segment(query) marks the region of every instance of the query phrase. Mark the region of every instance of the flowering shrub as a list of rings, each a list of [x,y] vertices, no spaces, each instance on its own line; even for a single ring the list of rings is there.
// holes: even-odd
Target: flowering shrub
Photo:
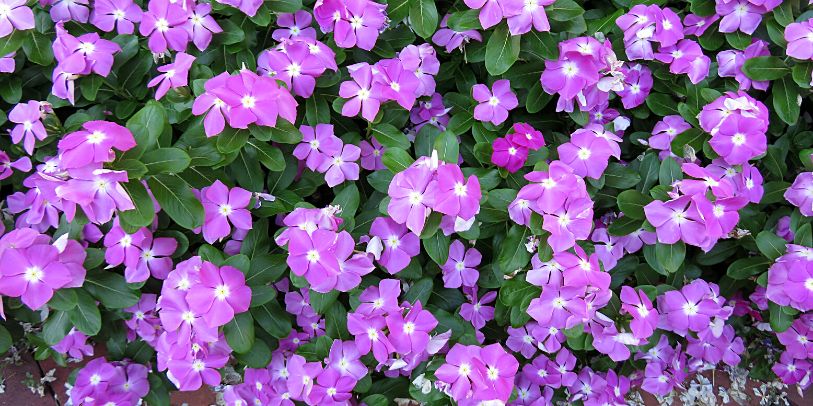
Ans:
[[[87,360],[69,380],[72,405],[166,405],[169,391],[216,387],[228,405],[388,405],[401,398],[432,405],[539,405],[562,401],[592,405],[625,404],[641,392],[665,397],[694,373],[727,365],[746,367],[753,378],[809,387],[813,365],[813,122],[810,112],[813,62],[813,10],[805,0],[584,1],[580,0],[216,0],[0,0],[0,122],[9,134],[0,138],[0,186],[5,195],[0,226],[0,352],[15,344],[62,365]]]

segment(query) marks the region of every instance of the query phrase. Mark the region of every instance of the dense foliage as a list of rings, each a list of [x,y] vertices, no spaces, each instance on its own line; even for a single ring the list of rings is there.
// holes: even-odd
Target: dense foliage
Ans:
[[[72,405],[169,405],[169,391],[215,386],[229,405],[355,404],[384,405],[411,399],[423,404],[540,405],[563,401],[595,405],[627,404],[637,391],[665,397],[695,372],[726,366],[745,366],[753,378],[809,387],[813,362],[813,118],[810,113],[813,60],[813,10],[805,0],[455,0],[39,0],[0,0],[0,122],[9,135],[0,137],[0,292],[4,317],[0,331],[0,352],[14,345],[64,365],[85,359],[69,379]]]

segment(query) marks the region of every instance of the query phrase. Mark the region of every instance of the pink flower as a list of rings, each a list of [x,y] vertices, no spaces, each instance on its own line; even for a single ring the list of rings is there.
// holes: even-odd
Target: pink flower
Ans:
[[[359,159],[361,150],[358,146],[351,144],[345,144],[341,152],[328,157],[323,161],[322,165],[318,168],[320,172],[325,172],[325,178],[327,185],[331,188],[348,180],[358,180],[359,176],[359,165],[355,162]]]
[[[284,39],[303,38],[316,39],[316,30],[311,27],[312,19],[311,14],[304,10],[300,10],[295,13],[286,13],[278,14],[277,18],[276,25],[283,28],[276,29],[272,34],[272,38],[277,41],[281,41]]]
[[[202,51],[206,49],[210,43],[214,34],[220,33],[223,31],[221,27],[211,15],[211,5],[206,3],[198,3],[190,13],[185,27],[192,41],[197,48]]]
[[[611,138],[606,135],[601,127],[596,125],[590,125],[586,128],[578,130],[571,135],[570,142],[560,145],[557,150],[561,161],[571,167],[576,175],[583,177],[588,177],[596,179],[601,177],[609,162],[609,157],[614,156],[620,160],[620,150],[615,140],[615,135]],[[596,136],[600,134],[603,136]]]
[[[419,90],[422,84],[414,72],[406,69],[406,65],[400,59],[384,59],[375,64],[374,68],[379,72],[373,76],[372,94],[379,95],[383,101],[390,100],[396,101],[403,108],[409,110],[412,108],[419,93]]]
[[[515,123],[512,128],[513,132],[506,136],[514,145],[520,145],[532,150],[537,150],[545,145],[545,141],[541,132],[535,129],[531,125],[524,123]]]
[[[0,260],[4,265],[0,271],[0,293],[7,296],[20,297],[21,301],[33,310],[38,309],[52,298],[54,291],[70,283],[72,279],[70,272],[59,260],[59,252],[56,247],[46,244],[38,244],[25,248],[11,248],[3,250],[0,256]]]
[[[406,224],[410,231],[418,235],[423,230],[426,219],[434,206],[437,193],[437,182],[434,178],[433,171],[424,166],[413,166],[400,173],[396,174],[389,186],[388,193],[391,199],[387,210],[392,219],[401,224]]]
[[[259,72],[282,81],[297,95],[306,98],[312,96],[316,83],[316,79],[324,73],[326,67],[317,56],[311,54],[309,46],[305,41],[283,43],[281,49],[274,49],[263,51],[260,55],[257,62]]]
[[[211,244],[227,236],[231,233],[230,223],[238,229],[249,231],[252,227],[251,213],[246,209],[251,199],[251,193],[239,187],[230,189],[217,179],[212,185],[201,190],[201,200],[205,213],[205,219],[202,228],[204,239]]]
[[[583,297],[585,292],[585,287],[560,287],[553,285],[548,285],[543,288],[542,293],[539,298],[536,298],[531,301],[527,311],[530,316],[539,323],[540,327],[555,327],[560,329],[569,328],[579,324],[587,312],[587,307]]]
[[[553,259],[564,268],[563,276],[565,286],[585,287],[584,286],[597,288],[604,291],[610,287],[610,274],[602,271],[599,265],[597,254],[588,255],[578,244],[574,249],[576,253],[575,255],[569,252],[556,252]]]
[[[805,172],[798,174],[793,183],[786,191],[784,196],[790,203],[799,208],[802,214],[809,217],[813,216],[813,172]]]
[[[762,154],[767,150],[767,138],[764,132],[760,130],[761,120],[757,118],[752,118],[738,116],[734,116],[724,121],[717,132],[713,135],[709,143],[715,151],[723,157],[728,164],[744,164],[749,160]]]
[[[470,9],[480,9],[479,18],[481,24],[484,29],[488,29],[497,24],[503,19],[504,14],[503,7],[500,0],[464,0],[464,2]]]
[[[364,50],[369,51],[374,47],[380,31],[384,26],[386,19],[385,6],[381,4],[368,0],[346,0],[344,3],[344,13],[340,13],[340,18],[336,20],[333,28],[336,45],[342,48],[350,48],[357,46]]]
[[[444,47],[447,53],[451,53],[456,49],[462,49],[469,41],[474,40],[480,42],[482,41],[482,37],[477,30],[467,30],[462,32],[458,32],[448,28],[447,22],[449,15],[445,15],[441,21],[439,29],[435,33],[432,38],[432,42],[439,46]]]
[[[550,25],[544,7],[553,4],[556,0],[546,0],[510,1],[503,3],[503,8],[511,35],[521,35],[530,32],[532,26],[536,31],[545,32],[550,31]]]
[[[103,163],[112,161],[115,157],[113,150],[126,151],[136,146],[135,140],[129,129],[118,124],[104,121],[89,121],[83,124],[83,130],[73,132],[65,136],[59,141],[58,146],[60,153],[60,165],[62,169],[80,168],[92,163]]]
[[[449,249],[449,256],[447,261],[442,268],[443,273],[444,287],[449,288],[458,288],[461,286],[474,287],[479,277],[479,274],[476,268],[481,262],[482,256],[478,250],[474,248],[466,250],[462,242],[454,240]]]
[[[363,140],[360,144],[361,152],[361,168],[372,171],[385,169],[385,166],[383,165],[382,156],[386,148],[381,145],[375,137],[371,137],[370,141]]]
[[[478,330],[482,329],[488,321],[493,320],[495,308],[492,306],[485,306],[488,304],[494,302],[497,296],[497,291],[486,292],[479,300],[477,297],[477,291],[475,287],[472,294],[467,295],[472,303],[462,303],[459,313],[464,320],[470,321],[477,331]]]
[[[119,34],[132,34],[134,31],[134,24],[140,22],[142,17],[143,11],[131,0],[96,0],[94,4],[90,17],[90,23],[105,32],[110,32],[115,29]]]
[[[447,215],[459,217],[465,220],[469,220],[479,212],[479,204],[482,196],[478,177],[474,174],[469,177],[467,183],[459,166],[455,164],[446,164],[440,166],[437,171],[437,195],[434,206],[434,210]]]
[[[255,123],[261,126],[276,127],[277,118],[281,117],[291,123],[296,122],[296,111],[297,103],[287,89],[283,88],[272,78],[261,76],[247,70],[241,70],[239,74],[227,78],[221,87],[214,89],[214,94],[229,106],[228,120],[231,127],[236,128],[248,128],[249,124]]]
[[[158,89],[156,90],[155,99],[158,100],[162,98],[171,87],[172,89],[186,86],[188,82],[188,74],[195,57],[180,51],[176,56],[175,62],[159,67],[158,71],[164,73],[154,78],[148,83],[147,87],[153,87],[157,85]]]
[[[348,100],[343,104],[341,114],[347,117],[351,117],[355,116],[361,112],[362,117],[366,120],[371,122],[374,121],[379,110],[381,101],[376,93],[372,93],[373,81],[372,67],[366,63],[358,63],[347,67],[349,73],[352,81],[345,81],[340,85],[339,96]]]
[[[685,39],[680,41],[676,46],[661,47],[655,58],[664,63],[670,63],[670,72],[677,74],[688,74],[690,81],[694,84],[701,82],[709,73],[710,58],[704,55],[699,44],[692,40]]]
[[[719,31],[723,33],[731,33],[738,30],[748,35],[753,34],[762,20],[762,14],[768,11],[764,7],[753,4],[748,0],[734,0],[730,1],[719,1],[716,5],[716,13],[722,16],[719,26]]]
[[[189,12],[179,4],[170,2],[169,0],[150,0],[148,3],[148,9],[143,15],[139,29],[140,35],[149,37],[149,46],[150,50],[156,53],[162,53],[170,49],[181,52],[185,51],[187,45],[189,41],[189,34],[183,26],[187,22]]]
[[[33,153],[36,140],[44,140],[48,135],[41,121],[43,114],[41,103],[37,101],[32,100],[24,104],[22,103],[17,104],[9,113],[8,120],[17,124],[11,131],[11,136],[13,144],[19,144],[22,140],[24,149],[30,156]]]
[[[633,319],[630,324],[631,329],[636,338],[643,339],[649,338],[657,327],[659,313],[654,308],[650,299],[643,290],[636,291],[631,287],[623,285],[620,296],[622,304],[622,310],[631,315]]]
[[[705,238],[705,224],[695,204],[691,204],[690,196],[682,196],[667,202],[656,200],[648,204],[644,208],[647,220],[655,227],[658,241],[665,244],[673,244],[680,240],[692,245],[700,246]]]
[[[391,314],[386,317],[386,321],[389,331],[388,338],[396,350],[402,354],[424,351],[430,339],[429,333],[438,325],[438,322],[431,312],[424,310],[420,302],[416,302],[410,309],[404,317],[400,312]]]
[[[480,103],[474,110],[474,118],[480,121],[486,122],[490,122],[495,125],[499,125],[505,121],[508,117],[508,112],[518,106],[518,101],[515,94],[511,89],[509,80],[502,79],[494,82],[491,92],[486,85],[478,84],[473,87],[473,98]]]
[[[526,162],[528,154],[528,149],[520,145],[513,144],[508,138],[498,138],[493,141],[492,150],[491,162],[496,165],[504,168],[510,172],[513,173],[519,170]]]
[[[801,22],[795,22],[790,24],[785,28],[784,37],[788,43],[786,51],[787,55],[800,60],[806,60],[813,59],[813,20],[809,19]]]
[[[462,400],[471,396],[472,386],[472,381],[475,375],[482,372],[475,370],[476,366],[472,362],[474,358],[479,357],[480,347],[473,345],[464,345],[456,343],[446,355],[445,359],[445,363],[436,370],[435,375],[440,381],[450,385],[450,394],[454,400]]]
[[[549,214],[544,214],[542,228],[552,234],[547,241],[555,253],[566,250],[574,246],[576,240],[584,240],[588,239],[592,227],[593,217],[593,202],[588,198],[579,198],[577,199],[567,200],[562,207]]]
[[[203,262],[200,271],[200,283],[191,288],[186,298],[191,310],[201,315],[210,327],[217,327],[227,323],[233,319],[234,315],[248,310],[251,297],[251,289],[245,285],[245,276],[241,271],[230,266],[223,266],[219,268],[210,262]]]
[[[398,273],[409,265],[411,259],[420,253],[420,242],[418,236],[409,232],[405,225],[397,223],[390,218],[386,217],[377,217],[372,223],[370,230],[371,235],[380,239],[383,246],[378,262],[391,274]]]
[[[0,38],[5,37],[12,33],[13,30],[26,30],[33,29],[35,26],[34,15],[32,9],[26,6],[26,2],[22,0],[3,0],[3,6],[8,9],[0,18]]]

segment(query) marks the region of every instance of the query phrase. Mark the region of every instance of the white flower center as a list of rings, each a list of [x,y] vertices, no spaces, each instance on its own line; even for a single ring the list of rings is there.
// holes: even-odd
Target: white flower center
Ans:
[[[314,249],[307,251],[306,257],[309,262],[313,263],[319,261],[320,257],[320,255],[318,251]]]
[[[215,288],[214,296],[219,300],[224,300],[230,296],[230,289],[228,285],[222,284]]]
[[[44,273],[42,269],[37,266],[27,267],[24,273],[24,278],[27,282],[32,283],[38,283],[44,278]]]
[[[105,140],[106,138],[106,134],[101,131],[93,131],[93,132],[87,135],[86,140],[88,143],[93,144],[98,144]]]
[[[241,100],[241,104],[244,108],[251,109],[255,107],[256,103],[256,98],[250,95],[244,95]]]
[[[168,21],[164,18],[160,18],[156,21],[155,25],[155,29],[160,32],[164,32],[168,31],[169,27],[169,25]]]

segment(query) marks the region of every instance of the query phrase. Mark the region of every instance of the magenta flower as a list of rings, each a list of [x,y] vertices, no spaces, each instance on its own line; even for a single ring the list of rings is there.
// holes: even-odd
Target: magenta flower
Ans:
[[[580,246],[576,245],[574,249],[576,253],[575,255],[569,252],[555,252],[554,259],[560,266],[564,268],[563,277],[565,286],[584,287],[593,287],[602,290],[608,289],[611,281],[610,274],[602,271],[599,265],[598,257],[595,253],[588,256]]]
[[[622,69],[625,75],[623,89],[615,93],[621,97],[623,106],[627,109],[634,108],[643,104],[650,92],[654,83],[651,71],[648,67],[640,64],[636,64],[631,67]]]
[[[636,291],[631,287],[623,285],[620,296],[622,304],[622,310],[631,315],[633,319],[630,323],[630,328],[637,339],[644,339],[649,338],[657,327],[658,323],[659,315],[658,311],[654,309],[651,301],[643,290]]]
[[[276,25],[283,28],[279,28],[273,31],[272,36],[273,39],[280,42],[284,39],[294,39],[299,38],[316,39],[316,30],[311,27],[312,17],[306,10],[300,10],[295,13],[282,13],[277,16]]]
[[[477,331],[483,328],[487,322],[494,319],[495,308],[492,306],[485,306],[490,303],[491,303],[497,298],[497,291],[486,292],[479,300],[477,297],[477,291],[475,287],[472,294],[467,294],[471,302],[471,303],[462,303],[459,313],[464,320],[470,321]]]
[[[504,11],[500,0],[464,0],[464,2],[470,9],[480,9],[479,18],[482,28],[487,29],[497,24],[504,18]]]
[[[204,239],[211,244],[231,234],[230,222],[236,229],[247,230],[252,229],[252,221],[250,212],[246,209],[252,197],[251,193],[239,187],[229,188],[223,184],[220,180],[216,180],[212,185],[201,190],[201,200],[205,213],[205,219],[202,228]]]
[[[553,285],[544,286],[541,296],[531,301],[527,311],[530,316],[539,323],[540,327],[555,327],[560,329],[569,328],[581,322],[582,318],[586,316],[587,310],[587,305],[583,298],[585,291],[585,287],[560,287]]]
[[[90,16],[90,23],[105,32],[111,32],[115,30],[120,34],[132,34],[134,31],[134,24],[141,22],[143,10],[131,0],[99,0],[94,2],[94,6]]]
[[[297,103],[287,89],[280,87],[276,80],[268,77],[260,76],[248,70],[241,70],[239,74],[229,77],[225,81],[223,86],[213,90],[215,94],[230,107],[228,117],[230,126],[234,128],[247,128],[249,124],[255,123],[261,126],[275,127],[279,116],[291,123],[296,122],[296,111]]]
[[[363,378],[368,372],[367,367],[360,361],[361,355],[359,350],[356,346],[354,342],[348,341],[334,340],[331,346],[328,358],[328,368],[332,369],[338,372],[343,376],[348,376],[356,380]]]
[[[753,34],[762,20],[762,14],[768,11],[764,7],[753,4],[748,0],[733,0],[729,1],[719,1],[716,5],[716,13],[722,17],[719,26],[719,31],[723,33],[731,33],[738,30],[748,35]]]
[[[424,310],[420,302],[416,302],[409,310],[404,317],[400,312],[389,314],[386,318],[386,323],[389,330],[388,337],[394,348],[401,354],[424,351],[430,339],[429,333],[439,324],[437,320],[430,311]]]
[[[426,219],[429,215],[434,205],[437,193],[437,182],[434,178],[433,171],[424,166],[413,166],[400,173],[396,174],[389,186],[388,193],[391,199],[387,210],[392,219],[401,224],[406,224],[407,228],[418,236],[423,229]]]
[[[709,73],[710,58],[704,55],[699,44],[692,40],[684,39],[673,46],[661,47],[654,57],[663,63],[670,63],[670,72],[677,74],[688,74],[690,81],[694,84],[701,82]]]
[[[450,245],[449,252],[449,258],[442,268],[443,273],[444,287],[449,288],[458,288],[461,286],[474,287],[479,277],[479,273],[476,268],[481,262],[482,256],[478,250],[474,248],[466,250],[462,242],[456,240]]]
[[[772,366],[772,371],[781,379],[783,383],[790,385],[798,383],[809,378],[810,371],[813,370],[813,365],[805,359],[798,359],[793,357],[789,352],[786,351],[781,354],[779,361]]]
[[[139,260],[134,268],[127,268],[125,271],[125,278],[128,283],[132,283],[141,282],[147,280],[150,275],[161,280],[166,279],[167,275],[172,270],[173,262],[171,256],[176,250],[178,245],[176,239],[169,237],[154,238],[148,234],[141,244],[142,249]]]
[[[692,245],[700,246],[705,238],[705,224],[695,205],[691,204],[691,198],[687,196],[683,196],[666,202],[655,200],[644,207],[647,220],[655,227],[658,241],[665,244],[673,244],[680,240]]]
[[[327,230],[316,230],[310,233],[297,229],[293,229],[289,231],[291,237],[288,244],[289,252],[287,262],[293,273],[299,276],[305,276],[309,281],[337,275],[340,271],[338,261],[332,248],[335,242],[337,233]]]
[[[26,6],[26,2],[22,0],[3,0],[1,7],[4,9],[0,21],[0,38],[8,36],[15,30],[26,30],[35,28],[34,14],[31,9]]]
[[[379,110],[381,101],[372,91],[373,83],[373,71],[371,66],[366,63],[358,63],[347,67],[349,74],[353,80],[342,82],[339,91],[339,96],[348,100],[343,104],[341,113],[343,116],[350,117],[356,116],[360,111],[363,118],[368,121],[374,121]]]
[[[804,216],[813,217],[813,172],[803,172],[796,177],[792,185],[788,188],[784,194],[784,198],[789,202],[800,209],[800,211]]]
[[[588,239],[592,227],[593,217],[593,202],[588,198],[577,198],[579,199],[567,200],[562,207],[549,214],[544,214],[542,228],[552,234],[547,241],[555,253],[566,250],[574,246],[576,240],[584,240]]]
[[[364,50],[369,51],[374,47],[380,30],[384,28],[386,20],[385,6],[369,0],[347,0],[343,2],[344,4],[344,13],[340,14],[340,18],[336,20],[333,28],[335,44],[342,48],[351,48],[356,46]]]
[[[548,60],[544,61],[546,66],[540,78],[543,89],[550,94],[558,93],[562,99],[568,100],[572,100],[587,87],[596,84],[599,80],[598,67],[591,56],[586,56],[578,52],[571,52],[566,54],[560,54],[560,59],[554,61]]]
[[[373,77],[373,82],[372,93],[382,97],[382,101],[391,100],[396,101],[399,105],[405,109],[410,110],[413,106],[418,95],[418,91],[421,83],[413,71],[407,70],[403,62],[398,59],[385,59],[376,63],[373,69],[379,71]]]
[[[185,27],[192,41],[197,48],[202,51],[207,48],[211,41],[213,34],[217,34],[223,31],[221,27],[211,15],[211,5],[206,3],[198,3],[190,13]]]
[[[225,366],[229,359],[228,355],[214,354],[210,354],[204,358],[198,358],[191,355],[185,358],[169,360],[167,376],[174,385],[181,391],[194,391],[200,388],[204,383],[211,386],[220,385],[221,377],[217,369]]]
[[[753,81],[741,70],[746,60],[756,57],[765,56],[770,56],[767,43],[761,40],[753,40],[752,44],[747,47],[744,51],[732,50],[728,50],[718,53],[717,57],[718,67],[718,73],[720,77],[734,77],[740,85],[740,90],[749,90],[752,86],[756,89],[761,90],[767,90],[770,81]]]
[[[537,351],[536,345],[536,341],[531,332],[539,326],[536,322],[531,322],[524,326],[517,328],[508,327],[507,330],[509,336],[506,340],[506,346],[513,351],[521,353],[526,359],[531,359]]]
[[[370,141],[364,140],[360,142],[361,156],[361,168],[372,171],[385,169],[385,166],[383,165],[382,156],[386,148],[380,144],[376,138],[372,137]]]
[[[348,180],[359,180],[359,166],[357,162],[360,156],[361,151],[358,146],[351,144],[345,144],[340,152],[328,157],[323,162],[318,170],[325,173],[325,179],[327,186],[331,188]]]
[[[99,393],[103,393],[108,389],[110,382],[117,374],[116,368],[111,364],[107,363],[105,359],[101,357],[92,360],[85,365],[77,374],[75,383],[70,392],[70,398],[79,402],[95,392]]]
[[[188,19],[189,11],[182,7],[177,3],[173,3],[168,0],[150,0],[148,4],[148,10],[143,14],[141,23],[139,29],[140,35],[149,37],[149,47],[152,52],[159,53],[163,53],[169,49],[180,52],[185,51],[187,45],[189,41],[189,35],[184,26]]]
[[[75,205],[79,205],[92,223],[101,224],[108,222],[116,211],[126,211],[135,207],[131,199],[121,184],[129,181],[126,171],[117,171],[102,169],[94,169],[87,167],[70,171],[73,178],[55,189],[56,195],[63,200],[63,207],[69,221],[73,219],[75,212]]]
[[[813,20],[809,19],[801,22],[795,22],[790,24],[785,28],[784,37],[788,44],[786,50],[787,55],[796,59],[805,60],[813,59]]]
[[[481,388],[476,396],[486,400],[498,400],[504,402],[510,397],[513,389],[514,380],[519,364],[515,358],[504,350],[500,344],[496,343],[481,348],[479,357],[473,359],[472,361],[475,367],[479,370],[480,374],[475,374],[472,378],[476,385]]]
[[[311,54],[309,45],[301,41],[283,44],[284,48],[278,50],[274,49],[263,51],[257,60],[258,70],[267,76],[283,81],[296,95],[306,98],[312,96],[316,83],[316,79],[324,73],[326,67],[317,56]]]
[[[224,325],[233,319],[235,314],[247,311],[251,297],[251,289],[245,285],[245,275],[239,270],[229,266],[223,266],[219,268],[210,262],[203,262],[200,271],[200,284],[193,286],[190,290],[186,300],[189,304],[191,310],[201,315],[209,326],[214,327]]]
[[[476,175],[472,175],[466,180],[459,166],[455,164],[446,164],[440,166],[437,171],[437,195],[434,206],[434,210],[447,215],[459,217],[465,220],[469,220],[479,212],[479,206],[481,195],[479,180]]]
[[[545,32],[550,31],[550,25],[544,7],[553,4],[556,0],[530,0],[526,1],[509,1],[502,5],[503,11],[507,19],[510,35],[521,35],[530,32],[532,26],[536,31]]]
[[[24,104],[22,103],[17,104],[9,113],[8,117],[9,121],[17,124],[11,131],[11,136],[13,144],[19,144],[22,140],[24,149],[30,156],[33,153],[36,140],[44,140],[48,135],[43,125],[41,120],[43,116],[42,106],[40,102],[32,100]]]
[[[644,377],[641,387],[645,391],[658,396],[665,396],[671,392],[675,384],[674,379],[669,372],[665,370],[666,365],[659,362],[648,362],[645,368]]]
[[[103,121],[89,121],[83,124],[83,130],[73,132],[64,136],[57,145],[60,152],[60,165],[62,169],[80,168],[92,163],[103,163],[113,161],[115,155],[112,149],[126,151],[136,146],[136,142],[130,130],[125,127],[115,123]]]
[[[229,107],[215,92],[224,86],[229,77],[228,72],[224,72],[208,80],[204,83],[205,92],[196,98],[192,107],[192,113],[195,115],[201,115],[208,112],[203,122],[206,136],[209,137],[215,136],[221,133],[225,127],[226,119],[229,111]]]
[[[340,405],[347,404],[352,395],[351,393],[357,382],[357,380],[349,376],[344,376],[334,369],[327,368],[316,379],[316,385],[314,385],[307,398],[307,403],[315,405]]]
[[[612,140],[596,135],[595,130],[603,132],[601,128],[591,128],[595,125],[591,125],[586,128],[577,130],[571,135],[570,142],[560,145],[557,150],[561,161],[571,167],[576,175],[583,177],[588,177],[596,179],[601,177],[609,162],[609,157],[614,156],[620,160],[620,151],[616,143]]]
[[[760,130],[761,120],[757,118],[753,118],[737,116],[733,116],[722,123],[717,131],[709,142],[715,152],[721,155],[726,162],[730,164],[744,164],[749,160],[762,154],[767,150],[767,138],[764,132]]]
[[[710,327],[711,318],[717,316],[720,306],[708,297],[709,289],[705,281],[699,279],[686,285],[680,291],[668,291],[658,298],[658,306],[665,321],[660,325],[680,335],[684,336],[690,331],[699,332]]]
[[[164,73],[157,76],[148,83],[147,87],[153,87],[158,86],[155,96],[156,101],[161,99],[167,92],[171,88],[185,87],[188,83],[188,77],[189,71],[195,59],[195,57],[180,51],[176,56],[175,62],[157,68],[157,71]]]
[[[383,316],[372,316],[368,317],[355,313],[348,313],[347,329],[355,338],[355,345],[361,355],[365,355],[372,351],[374,356],[377,361],[383,363],[389,358],[389,354],[395,351],[385,334],[386,322]]]
[[[308,168],[315,171],[322,167],[324,164],[329,163],[329,158],[334,155],[341,153],[343,144],[341,140],[334,135],[333,125],[329,124],[317,124],[316,127],[306,126],[304,125],[300,127],[303,137],[302,142],[293,150],[293,155],[300,160],[304,160]]]
[[[108,233],[104,236],[105,256],[105,260],[108,265],[113,266],[117,266],[123,264],[127,267],[133,267],[138,263],[141,252],[141,247],[144,241],[150,233],[147,229],[143,228],[132,234],[128,234],[120,227],[117,219]]]
[[[51,347],[55,351],[75,359],[80,359],[80,360],[86,356],[93,356],[94,351],[92,345],[87,342],[88,337],[83,333],[73,328],[71,328],[67,335],[57,344]]]
[[[389,313],[401,312],[401,308],[398,304],[398,297],[401,292],[401,282],[396,279],[382,279],[378,286],[373,285],[364,290],[358,298],[361,302],[357,309],[357,312],[367,316],[378,315],[385,315]]]
[[[475,375],[482,373],[476,370],[477,366],[473,363],[474,359],[479,357],[480,353],[480,347],[473,345],[464,345],[456,343],[449,351],[446,355],[444,364],[435,371],[435,375],[440,381],[450,385],[450,394],[452,398],[459,401],[467,398],[471,396],[472,386],[472,381]]]
[[[467,30],[462,32],[458,32],[448,28],[447,24],[449,15],[445,15],[441,21],[439,29],[435,33],[432,38],[432,42],[439,46],[444,47],[447,53],[451,53],[456,49],[462,50],[465,44],[472,40],[480,42],[482,41],[482,35],[476,30]]]
[[[525,123],[515,123],[512,128],[513,132],[506,136],[511,142],[513,144],[523,146],[532,150],[537,150],[546,145],[542,133],[534,128],[530,125]]]
[[[0,271],[0,293],[6,296],[19,297],[23,303],[33,310],[38,309],[52,298],[54,291],[63,287],[72,281],[70,271],[60,262],[58,249],[52,245],[44,244],[38,244],[25,248],[11,248],[3,250],[0,260],[4,265]]]
[[[379,257],[378,261],[391,275],[399,272],[408,266],[412,258],[416,256],[420,253],[420,242],[418,236],[410,232],[405,225],[397,223],[390,218],[386,217],[377,217],[372,223],[370,230],[370,234],[381,241],[383,247]]]
[[[691,125],[684,120],[680,115],[670,115],[665,117],[656,124],[652,131],[652,136],[647,140],[650,147],[660,150],[667,151],[671,151],[671,143],[676,136],[691,128]]]
[[[495,125],[499,125],[505,121],[508,117],[508,112],[518,106],[518,101],[515,94],[511,89],[509,80],[502,79],[494,82],[490,91],[485,84],[478,84],[474,86],[472,90],[474,99],[480,103],[474,110],[474,118],[480,121],[486,122],[490,122]]]
[[[510,172],[513,173],[519,170],[526,162],[528,154],[528,148],[520,145],[514,144],[509,139],[500,137],[494,140],[492,144],[492,150],[491,162],[496,165],[504,168]]]

